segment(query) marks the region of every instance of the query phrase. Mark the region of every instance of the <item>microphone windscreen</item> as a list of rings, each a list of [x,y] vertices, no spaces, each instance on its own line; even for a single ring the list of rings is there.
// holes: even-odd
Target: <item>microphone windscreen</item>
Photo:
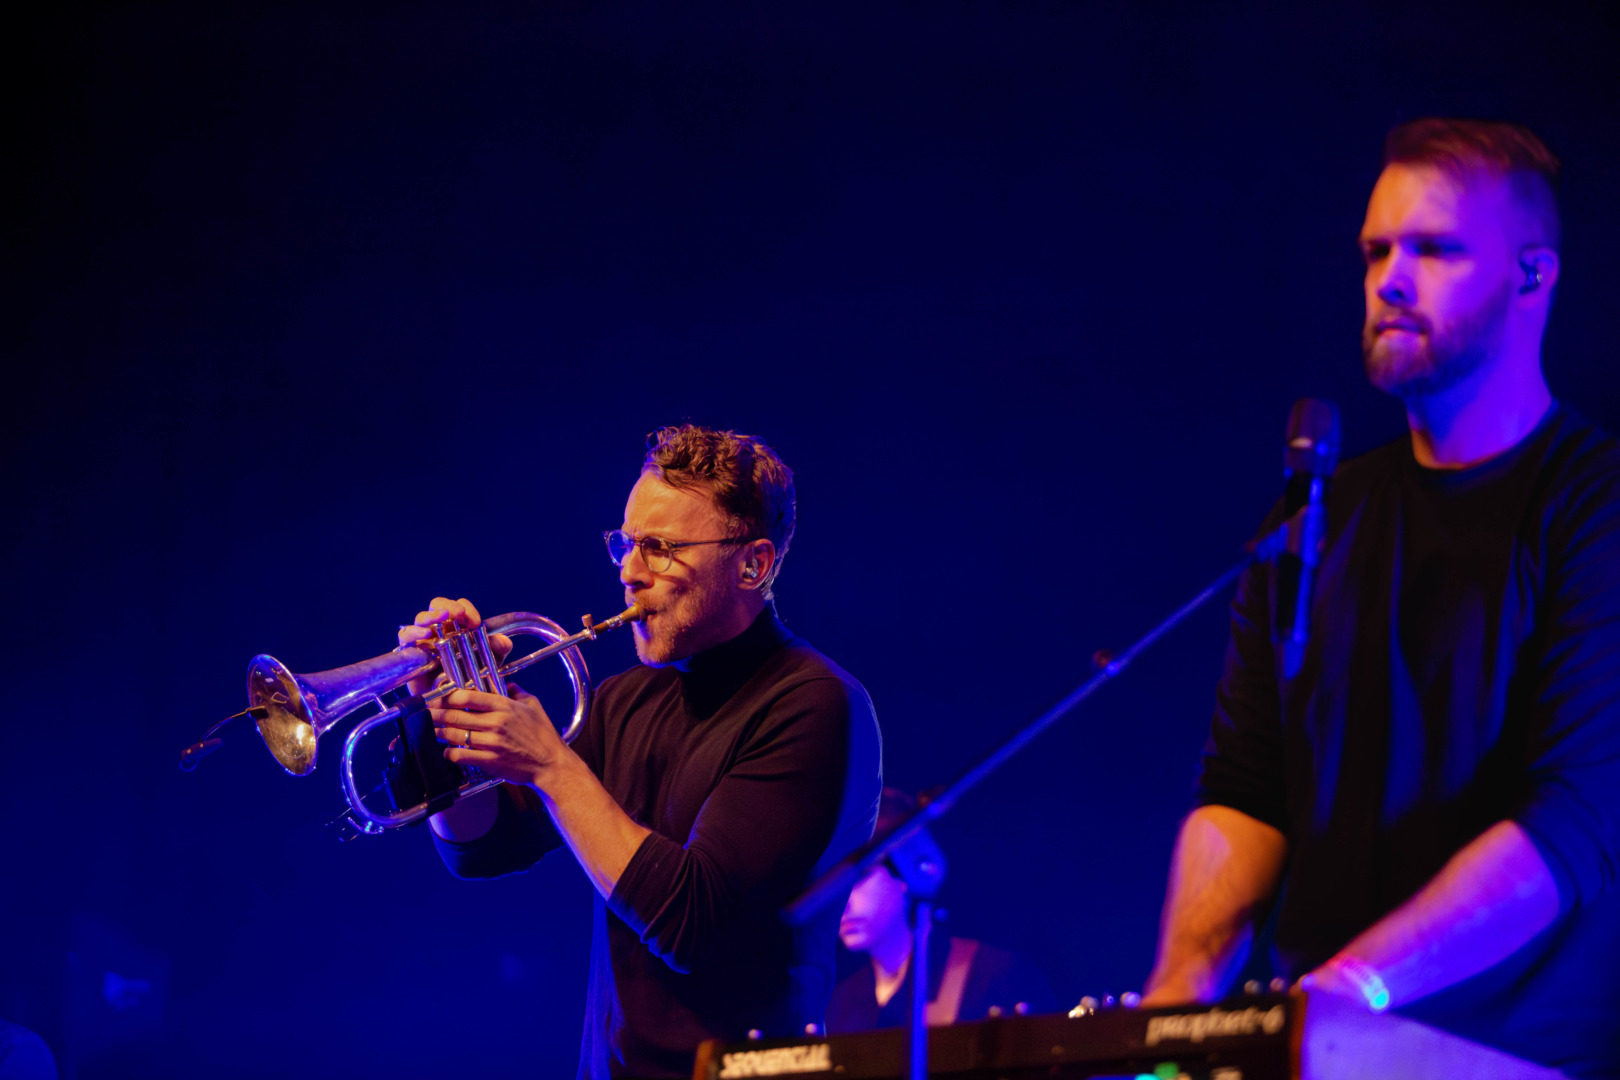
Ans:
[[[1285,473],[1290,477],[1302,474],[1327,478],[1337,465],[1340,447],[1340,418],[1337,408],[1330,402],[1317,399],[1300,399],[1293,404],[1289,415],[1285,451]]]

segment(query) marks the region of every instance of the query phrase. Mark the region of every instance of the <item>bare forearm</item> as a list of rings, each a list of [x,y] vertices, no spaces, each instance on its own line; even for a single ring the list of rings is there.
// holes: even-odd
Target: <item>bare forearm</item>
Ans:
[[[599,893],[605,898],[611,896],[626,867],[650,831],[632,820],[584,763],[569,750],[546,766],[536,787],[559,832]]]
[[[1351,941],[1335,958],[1359,962],[1376,974],[1389,994],[1388,1004],[1399,1006],[1452,986],[1501,962],[1553,923],[1560,909],[1556,883],[1532,841],[1516,823],[1507,820],[1491,827],[1451,858],[1438,874],[1412,898]],[[1333,960],[1310,976],[1310,983],[1335,992],[1360,993],[1360,986],[1349,986]]]
[[[1281,875],[1287,845],[1280,831],[1229,807],[1207,806],[1195,810],[1182,825],[1173,857],[1155,965],[1146,988],[1146,1004],[1165,1004],[1193,1000],[1208,1001],[1218,997],[1248,949],[1257,912],[1270,901]]]

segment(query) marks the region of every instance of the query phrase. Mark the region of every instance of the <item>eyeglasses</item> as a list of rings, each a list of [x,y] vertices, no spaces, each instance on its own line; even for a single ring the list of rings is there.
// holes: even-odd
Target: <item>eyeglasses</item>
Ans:
[[[672,541],[654,536],[644,536],[639,539],[622,530],[612,530],[602,533],[611,560],[615,566],[622,566],[632,551],[638,548],[647,567],[652,573],[662,573],[668,570],[678,550],[689,547],[716,544],[744,544],[750,542],[747,538],[730,538],[696,541]]]

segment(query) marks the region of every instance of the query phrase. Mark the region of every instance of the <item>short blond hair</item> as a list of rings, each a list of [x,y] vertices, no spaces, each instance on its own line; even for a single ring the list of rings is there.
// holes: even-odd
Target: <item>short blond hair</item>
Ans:
[[[775,560],[763,591],[767,598],[792,540],[795,524],[796,499],[792,472],[771,447],[755,436],[686,423],[661,428],[649,434],[642,469],[674,488],[706,487],[717,509],[726,517],[728,530],[735,539],[769,539],[775,547]]]
[[[1499,121],[1433,117],[1410,121],[1391,130],[1385,140],[1383,164],[1419,164],[1437,168],[1463,184],[1480,172],[1509,183],[1516,199],[1540,230],[1539,242],[1557,250],[1561,242],[1561,222],[1558,204],[1561,163],[1535,134],[1522,125]]]

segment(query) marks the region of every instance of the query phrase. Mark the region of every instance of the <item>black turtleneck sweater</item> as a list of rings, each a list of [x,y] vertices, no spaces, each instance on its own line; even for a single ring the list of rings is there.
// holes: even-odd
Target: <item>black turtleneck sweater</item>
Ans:
[[[881,786],[879,735],[869,696],[852,677],[788,631],[768,607],[743,635],[671,668],[638,667],[602,682],[574,748],[630,818],[652,831],[634,854],[609,899],[596,898],[591,975],[579,1076],[690,1076],[695,1048],[705,1038],[740,1040],[753,1027],[771,1036],[801,1035],[807,1023],[821,1023],[834,983],[834,943],[842,904],[831,904],[802,928],[787,927],[777,916],[781,905],[872,834]],[[532,792],[503,785],[497,823],[485,837],[461,845],[434,838],[448,868],[460,878],[485,878],[525,870],[563,842]]]

